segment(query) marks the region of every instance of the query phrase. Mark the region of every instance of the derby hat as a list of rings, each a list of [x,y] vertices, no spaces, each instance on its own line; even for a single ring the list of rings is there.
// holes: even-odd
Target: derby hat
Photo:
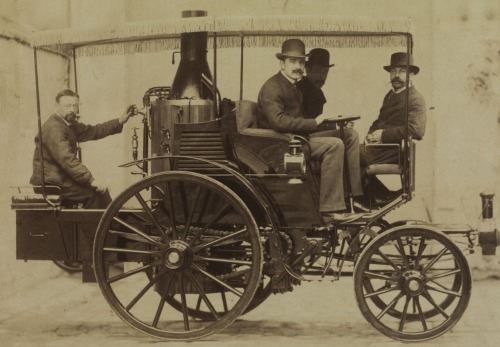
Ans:
[[[334,64],[330,64],[330,55],[328,51],[328,50],[320,48],[314,48],[316,49],[312,49],[309,53],[309,56],[307,62],[307,64],[312,65],[316,64],[325,67],[329,67],[327,68],[334,66]]]
[[[289,39],[285,41],[284,41],[282,45],[282,49],[281,53],[276,53],[276,57],[281,60],[282,60],[287,57],[294,58],[304,58],[309,56],[305,54],[305,46],[303,42],[301,40],[297,39]]]
[[[407,60],[408,54],[405,52],[396,52],[398,53],[393,53],[391,56],[391,61],[389,66],[384,66],[384,69],[389,72],[390,72],[391,68],[396,67],[401,67],[405,68],[407,65]],[[411,54],[409,57],[409,62],[410,72],[414,73],[416,75],[419,71],[419,67],[414,65],[413,64],[413,60]]]

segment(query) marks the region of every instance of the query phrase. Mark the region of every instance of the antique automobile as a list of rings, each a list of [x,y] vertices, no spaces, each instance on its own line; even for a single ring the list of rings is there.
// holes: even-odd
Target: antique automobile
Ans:
[[[390,212],[413,199],[415,191],[415,142],[409,137],[406,119],[406,139],[399,145],[402,162],[368,167],[368,175],[393,174],[401,177],[401,193],[386,205],[374,206],[347,222],[324,225],[318,211],[319,185],[316,166],[302,149],[309,144],[304,137],[257,128],[257,103],[242,99],[244,55],[254,47],[279,47],[286,38],[296,37],[304,41],[307,47],[402,47],[411,53],[413,48],[412,22],[405,18],[384,19],[326,16],[213,17],[202,11],[184,11],[179,19],[102,28],[54,30],[38,33],[33,40],[38,98],[38,50],[53,50],[73,61],[75,90],[78,52],[85,50],[135,52],[145,42],[156,49],[180,49],[179,66],[170,86],[151,87],[143,95],[143,129],[132,140],[133,161],[122,166],[141,170],[136,182],[124,189],[106,210],[87,210],[65,204],[55,187],[44,185],[12,197],[12,206],[17,216],[17,258],[25,260],[51,260],[75,270],[82,270],[83,281],[96,281],[109,305],[123,321],[145,334],[168,340],[189,340],[200,339],[223,329],[240,316],[259,307],[272,294],[289,292],[295,286],[317,279],[338,281],[346,263],[352,268],[355,298],[363,315],[374,328],[392,338],[404,341],[422,341],[442,335],[457,323],[466,309],[471,293],[471,275],[464,252],[472,252],[477,240],[485,254],[494,254],[500,238],[493,222],[493,194],[483,193],[481,227],[435,224],[411,220],[389,223],[383,218]],[[240,48],[240,100],[230,100],[220,92],[217,84],[218,58],[226,48]],[[359,116],[345,115],[328,120],[341,128]],[[82,232],[81,224],[95,224],[95,235]],[[467,240],[464,251],[453,239]],[[213,75],[209,68],[207,53],[211,51]],[[39,130],[41,122],[39,107],[38,116]]]

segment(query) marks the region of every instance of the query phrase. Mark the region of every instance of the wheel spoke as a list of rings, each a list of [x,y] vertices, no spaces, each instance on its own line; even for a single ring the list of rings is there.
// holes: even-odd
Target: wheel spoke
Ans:
[[[386,314],[388,310],[395,306],[401,297],[405,296],[404,295],[401,291],[379,314],[376,318],[379,320]]]
[[[418,266],[420,263],[421,258],[424,250],[425,250],[426,246],[425,240],[426,240],[425,236],[422,236],[420,240],[419,245],[415,262],[416,265]]]
[[[442,293],[450,295],[457,297],[461,297],[463,295],[459,292],[456,292],[451,290],[443,289],[439,289],[428,285],[424,286],[429,290],[431,290]]]
[[[157,219],[154,215],[149,207],[145,201],[142,197],[138,191],[135,195],[136,198],[139,202],[146,213],[152,221],[155,226],[158,230],[160,234],[163,238],[166,241],[170,240],[169,239],[164,229],[159,223]]]
[[[434,282],[434,280],[445,277],[461,273],[461,269],[457,269],[443,273],[437,275],[431,276],[426,277],[426,281],[430,281]]]
[[[168,270],[165,268],[160,271],[160,272],[156,277],[151,280],[150,281],[128,305],[127,305],[125,309],[126,311],[130,311],[133,307],[143,296],[166,272]]]
[[[189,244],[190,246],[199,239],[204,232],[208,229],[221,218],[230,210],[231,206],[229,203],[226,203],[222,209],[210,219],[208,223],[199,231],[196,234],[190,241]]]
[[[139,235],[143,238],[150,242],[149,243],[161,246],[163,246],[164,245],[160,242],[151,237],[139,229],[127,223],[123,220],[117,217],[115,217],[112,219],[125,227],[130,230]],[[119,233],[118,231],[114,231],[110,230],[111,233]],[[127,237],[123,235],[119,235],[125,237]],[[147,204],[146,207],[147,209]]]
[[[390,265],[396,270],[399,272],[401,269],[391,260],[383,253],[379,250],[378,249],[375,253],[382,257],[382,258],[386,263]]]
[[[180,279],[181,295],[182,311],[183,315],[184,327],[185,331],[190,331],[189,322],[188,308],[187,306],[186,295],[184,283],[184,277],[182,271],[179,275]]]
[[[401,318],[400,323],[398,330],[400,332],[402,332],[404,327],[404,324],[406,320],[407,312],[409,304],[411,297],[408,295],[406,295],[406,298],[404,307]]]
[[[135,254],[152,255],[150,256],[158,255],[162,252],[160,251],[153,251],[139,250],[122,248],[110,247],[105,247],[104,246],[103,251],[130,254]]]
[[[449,318],[448,314],[438,305],[437,305],[435,301],[430,294],[425,288],[423,292],[422,291],[422,296],[439,312],[447,319]]]
[[[201,297],[209,309],[211,313],[216,320],[219,320],[220,318],[219,314],[217,312],[209,299],[206,295],[200,284],[198,282],[195,277],[190,270],[189,272],[188,270],[188,275],[191,281],[197,289],[200,296],[198,299],[197,308],[199,309],[200,302],[201,304],[200,297]]]
[[[393,277],[370,271],[365,271],[364,273],[367,278],[372,279],[380,279],[389,281],[394,282],[395,280]]]
[[[177,233],[177,229],[175,217],[175,211],[173,197],[172,193],[171,184],[170,182],[167,182],[167,190],[169,202],[169,212],[171,223],[172,230],[174,238],[177,239],[178,237]]]
[[[210,262],[224,263],[229,264],[246,265],[251,266],[253,262],[249,261],[239,260],[233,259],[213,258],[198,256],[194,256],[195,260],[202,260]]]
[[[404,268],[405,266],[406,270],[409,266],[408,260],[404,250],[404,247],[400,237],[397,238],[397,244],[399,245],[394,247],[397,249],[401,256],[404,264]]]
[[[400,290],[400,287],[398,286],[393,286],[395,287],[390,287],[386,289],[381,290],[370,293],[364,295],[364,298],[369,298],[375,296],[379,296],[379,295],[394,291],[399,290]]]
[[[422,271],[422,273],[425,273],[448,251],[448,250],[447,246],[446,248],[445,246],[432,260],[428,263]]]
[[[221,293],[221,297],[223,305],[224,312],[228,312],[228,307],[227,303],[226,296],[225,292],[222,291]]]
[[[181,240],[185,241],[194,216],[195,211],[198,204],[201,193],[201,188],[203,188],[199,185],[197,189],[196,195],[191,207],[189,215],[187,218],[185,228],[181,237]]]
[[[421,307],[418,296],[415,296],[413,299],[417,309],[424,331],[427,331],[427,325],[424,314]]]
[[[234,288],[216,277],[200,268],[195,264],[193,264],[193,268],[215,282],[227,289],[236,295],[240,297],[244,294],[235,288]]]
[[[161,315],[165,302],[169,290],[174,276],[170,276],[172,277],[169,277],[166,284],[165,289],[162,294],[161,299],[156,312],[155,316],[153,320],[152,326],[156,328],[158,324]]]
[[[135,274],[140,273],[148,269],[152,268],[161,264],[160,260],[147,265],[127,272],[108,279],[107,281],[108,283],[112,283],[117,281],[128,277]]]
[[[244,228],[240,230],[220,238],[212,241],[205,244],[200,245],[193,248],[193,253],[199,252],[199,251],[216,245],[232,238],[235,238],[246,233],[248,229]]]

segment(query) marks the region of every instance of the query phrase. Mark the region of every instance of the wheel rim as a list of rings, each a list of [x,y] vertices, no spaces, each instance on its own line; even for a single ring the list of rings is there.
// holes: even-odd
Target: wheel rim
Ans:
[[[94,258],[96,277],[104,296],[112,308],[122,319],[133,327],[145,333],[162,339],[189,340],[203,337],[221,330],[237,318],[251,302],[259,284],[262,273],[262,250],[257,227],[250,212],[238,196],[216,180],[199,174],[184,172],[167,172],[146,178],[130,187],[118,196],[108,208],[102,218],[97,231],[94,246]],[[122,274],[113,273],[116,264],[125,269]]]
[[[354,271],[355,292],[358,305],[366,319],[378,330],[390,337],[405,341],[425,340],[441,335],[457,323],[467,306],[470,297],[471,281],[470,272],[465,258],[459,249],[445,234],[429,228],[421,227],[402,226],[389,230],[376,238],[362,253]]]

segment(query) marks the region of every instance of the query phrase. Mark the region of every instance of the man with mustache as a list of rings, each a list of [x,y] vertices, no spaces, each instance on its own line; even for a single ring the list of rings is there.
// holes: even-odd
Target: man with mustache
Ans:
[[[288,39],[282,45],[282,52],[276,54],[280,65],[280,71],[265,82],[258,95],[258,103],[260,111],[258,118],[258,126],[262,128],[273,129],[278,132],[289,132],[308,137],[311,151],[310,155],[311,159],[321,162],[320,212],[324,223],[347,221],[353,218],[352,214],[346,213],[343,178],[344,144],[340,139],[329,134],[322,136],[312,134],[322,130],[320,126],[328,117],[322,113],[313,118],[306,118],[302,103],[302,94],[295,83],[303,77],[306,56],[304,43],[297,39]],[[351,141],[346,144],[348,154],[352,149],[355,153],[355,160],[352,161],[357,168],[357,177],[352,180],[352,190],[354,196],[362,194],[361,183],[359,172],[359,142],[357,136],[350,136]],[[350,173],[356,176],[356,170]]]
[[[59,186],[61,190],[61,197],[68,203],[82,203],[84,208],[91,209],[102,209],[107,207],[111,201],[110,195],[107,186],[102,182],[94,178],[89,170],[77,156],[77,142],[81,142],[100,139],[122,131],[123,124],[127,122],[131,116],[136,115],[138,111],[136,105],[130,105],[120,118],[115,119],[96,125],[86,125],[78,122],[77,117],[79,110],[79,95],[68,89],[57,94],[56,98],[55,113],[42,125],[42,143],[39,134],[35,137],[35,148],[33,160],[33,173],[29,183],[36,185],[42,185],[40,146],[42,146],[43,156],[44,180],[46,184]]]
[[[423,97],[415,88],[412,81],[414,76],[419,73],[419,67],[414,65],[411,56],[409,58],[409,86],[406,85],[407,63],[408,56],[406,52],[399,52],[391,55],[391,63],[383,68],[390,73],[390,80],[392,88],[385,96],[383,102],[378,118],[372,124],[365,139],[365,143],[370,144],[400,143],[404,139],[406,110],[406,93],[409,93],[408,98],[409,105],[408,122],[408,126],[409,136],[415,140],[421,140],[424,136],[426,124],[426,110],[425,101]],[[370,164],[383,163],[398,163],[398,159],[399,151],[395,147],[383,148],[371,148],[368,152],[363,144],[361,150],[361,165],[364,167]],[[372,182],[375,186],[375,191],[378,191],[380,195],[389,195],[390,199],[391,192],[377,179],[373,179]]]

